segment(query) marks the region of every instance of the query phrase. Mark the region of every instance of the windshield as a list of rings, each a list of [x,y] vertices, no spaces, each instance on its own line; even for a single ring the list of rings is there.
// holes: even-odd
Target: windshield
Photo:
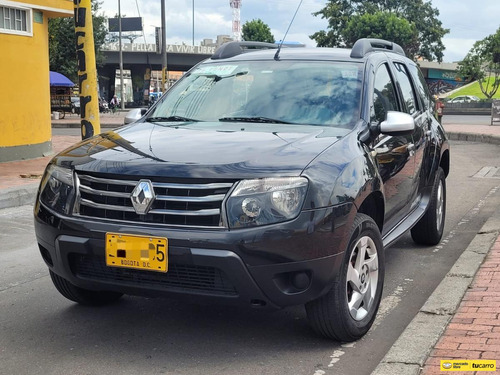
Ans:
[[[185,119],[193,121],[232,121],[281,123],[315,125],[352,128],[359,118],[359,109],[361,86],[362,64],[341,62],[267,61],[247,61],[234,63],[217,63],[203,64],[185,75],[182,80],[169,90],[149,117],[149,121],[171,121],[168,119]]]

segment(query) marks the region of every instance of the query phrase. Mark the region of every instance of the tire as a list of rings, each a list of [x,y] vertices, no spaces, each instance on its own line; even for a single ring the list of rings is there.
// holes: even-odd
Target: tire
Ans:
[[[59,292],[65,297],[70,300],[86,306],[99,306],[109,304],[118,300],[123,294],[121,293],[105,291],[96,291],[80,288],[70,283],[65,279],[50,271],[49,272],[54,285]]]
[[[441,240],[444,231],[444,227],[446,212],[446,183],[443,169],[439,167],[436,173],[435,180],[428,209],[424,215],[411,230],[411,235],[413,240],[416,244],[427,245],[437,245]]]
[[[371,217],[363,214],[357,214],[353,223],[347,249],[344,254],[343,262],[336,280],[326,295],[306,304],[306,311],[309,323],[315,332],[328,338],[343,342],[351,342],[359,339],[370,329],[376,316],[382,295],[385,268],[384,249],[379,229]]]

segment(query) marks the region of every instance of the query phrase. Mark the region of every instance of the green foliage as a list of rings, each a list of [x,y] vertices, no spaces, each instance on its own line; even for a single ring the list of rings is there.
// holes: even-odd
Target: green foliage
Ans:
[[[76,42],[74,22],[74,18],[51,18],[48,23],[49,35],[49,62],[51,71],[56,71],[66,76],[74,82],[78,82],[77,67]],[[105,40],[107,33],[107,18],[102,14],[98,14],[102,1],[92,0],[93,28],[94,41],[96,57],[96,65],[101,67],[104,63],[104,56],[100,50]]]
[[[424,0],[328,0],[324,8],[312,14],[328,20],[327,30],[321,30],[310,36],[321,47],[352,47],[354,35],[361,37],[369,37],[375,34],[382,39],[395,41],[395,33],[398,28],[403,31],[404,35],[398,37],[399,43],[408,54],[410,58],[422,57],[430,61],[435,60],[441,61],[445,47],[442,42],[442,38],[449,30],[443,28],[438,18],[439,12],[436,8],[432,8],[431,2]],[[382,23],[383,19],[389,20],[392,25],[385,30]],[[363,31],[354,30],[356,26],[363,27]]]
[[[414,24],[391,13],[378,11],[372,14],[355,15],[349,20],[346,27],[343,31],[343,35],[348,45],[353,45],[358,39],[365,38],[376,38],[389,40],[403,46],[407,55],[413,56],[417,53],[418,45],[418,32]]]
[[[481,88],[478,81],[476,81],[458,90],[452,94],[448,96],[449,99],[453,98],[457,96],[467,95],[471,95],[479,97],[481,99],[487,99],[486,95],[482,92]],[[500,90],[496,90],[498,91],[491,97],[496,99],[500,99]],[[484,86],[493,84],[493,77],[492,77],[490,82],[484,82],[483,85]]]
[[[497,91],[500,84],[500,27],[495,34],[490,35],[484,39],[476,42],[463,60],[459,64],[459,73],[464,76],[470,81],[477,80],[481,91],[487,98],[492,98]]]
[[[259,19],[255,19],[257,20],[247,21],[242,27],[242,39],[245,41],[256,41],[263,42],[274,43],[275,41],[274,37],[271,32],[269,26]]]

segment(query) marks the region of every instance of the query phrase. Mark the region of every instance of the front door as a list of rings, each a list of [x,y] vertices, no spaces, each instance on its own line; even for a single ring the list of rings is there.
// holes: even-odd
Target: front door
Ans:
[[[408,200],[414,189],[415,155],[412,135],[398,136],[382,135],[373,142],[372,150],[375,154],[380,175],[382,179],[385,198],[385,221],[388,225],[383,227],[392,227],[391,223],[398,222],[407,215],[409,211]],[[388,65],[384,63],[379,66],[375,73],[371,111],[371,125],[376,125],[385,120],[388,111],[401,111],[401,105],[397,99],[396,86]]]

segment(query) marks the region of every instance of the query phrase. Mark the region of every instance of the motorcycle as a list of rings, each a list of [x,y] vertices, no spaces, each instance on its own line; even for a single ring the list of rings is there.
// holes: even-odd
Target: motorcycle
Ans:
[[[99,101],[99,112],[102,113],[109,113],[110,111],[109,106],[106,100],[102,98]]]

